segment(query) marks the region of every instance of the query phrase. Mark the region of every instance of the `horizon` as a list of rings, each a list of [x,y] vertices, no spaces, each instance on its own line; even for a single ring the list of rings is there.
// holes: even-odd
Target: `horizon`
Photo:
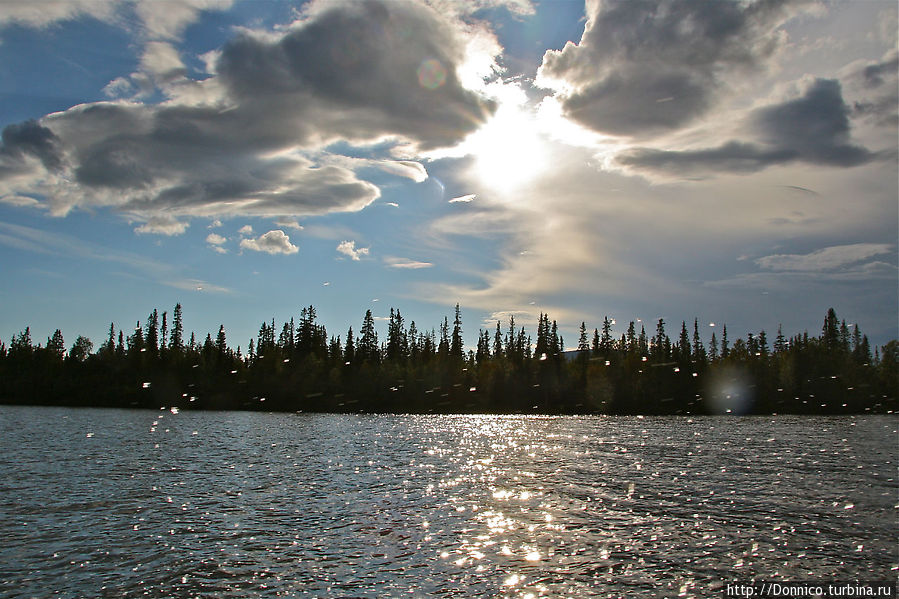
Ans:
[[[828,307],[867,334],[873,347],[899,337],[899,175],[897,9],[894,2],[788,5],[772,11],[750,4],[671,2],[651,9],[630,3],[491,1],[479,2],[136,2],[109,2],[0,5],[0,261],[4,278],[0,338],[5,343],[28,326],[37,345],[60,328],[69,347],[79,334],[101,346],[111,323],[125,332],[151,312],[183,307],[185,327],[201,340],[224,324],[229,346],[244,348],[263,322],[284,323],[312,304],[329,334],[343,337],[371,308],[381,337],[391,307],[429,331],[461,305],[465,346],[474,349],[479,330],[508,325],[509,315],[533,334],[540,312],[557,321],[567,348],[575,348],[582,320],[592,333],[608,315],[619,338],[631,320],[651,334],[662,317],[670,335],[698,317],[704,342],[725,323],[733,340],[757,332],[818,335]]]

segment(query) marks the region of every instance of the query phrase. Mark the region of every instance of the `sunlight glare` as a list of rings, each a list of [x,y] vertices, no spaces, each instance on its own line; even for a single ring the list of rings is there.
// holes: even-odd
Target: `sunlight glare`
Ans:
[[[512,103],[502,103],[494,116],[467,140],[467,145],[475,159],[473,171],[478,180],[496,192],[509,193],[516,191],[526,184],[531,182],[546,170],[548,163],[545,147],[545,142],[541,137],[533,115],[520,106]]]

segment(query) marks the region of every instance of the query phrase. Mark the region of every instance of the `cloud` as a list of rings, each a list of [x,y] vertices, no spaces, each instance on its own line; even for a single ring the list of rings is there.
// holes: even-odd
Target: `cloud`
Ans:
[[[237,231],[241,235],[250,236],[254,234],[253,227],[248,224],[243,226]]]
[[[135,5],[135,11],[142,21],[147,36],[158,39],[179,39],[186,27],[197,20],[200,12],[215,10],[219,11],[228,10],[233,4],[233,0],[184,0],[168,1],[162,8],[156,0],[142,0]]]
[[[263,111],[270,117],[285,113],[282,123],[292,137],[320,143],[334,140],[369,141],[388,136],[401,136],[425,149],[452,145],[477,128],[494,109],[494,103],[463,87],[455,72],[465,58],[465,39],[456,27],[432,9],[412,2],[374,0],[363,3],[322,3],[324,8],[280,39],[243,34],[224,46],[216,68],[230,95],[250,112]]]
[[[227,253],[227,250],[221,246],[227,242],[227,238],[223,236],[219,235],[215,233],[210,233],[206,238],[206,242],[210,248],[219,253]]]
[[[104,21],[112,21],[115,15],[119,0],[65,0],[52,2],[6,2],[0,3],[0,28],[5,24],[13,23],[24,26],[42,28],[57,22],[85,17],[91,17]]]
[[[852,115],[872,120],[875,125],[895,129],[899,123],[899,72],[899,52],[894,47],[877,61],[856,61],[846,68],[845,79],[855,92],[857,97],[852,104]]]
[[[476,194],[469,194],[453,198],[448,201],[448,203],[465,203],[472,202],[477,197]]]
[[[162,283],[171,287],[184,290],[211,293],[220,293],[224,294],[231,293],[230,289],[226,287],[215,285],[199,279],[175,279],[177,280],[162,281]]]
[[[169,100],[155,105],[122,100],[84,104],[37,120],[6,127],[0,149],[0,197],[34,197],[52,214],[62,216],[74,209],[110,208],[141,224],[140,231],[171,234],[190,219],[234,216],[292,218],[360,211],[380,197],[380,188],[358,176],[357,170],[374,167],[394,175],[422,182],[428,175],[421,163],[394,158],[456,143],[482,124],[495,108],[494,102],[464,87],[456,72],[470,59],[469,44],[473,30],[427,6],[411,2],[371,0],[364,3],[325,2],[282,33],[241,32],[216,54],[215,73],[201,82],[188,79],[183,60],[171,41],[200,10],[224,7],[230,3],[189,2],[172,5],[170,16],[154,2],[152,11],[141,3],[135,7],[153,38],[144,46],[140,70],[126,82],[141,94],[158,87]],[[354,162],[333,147],[376,144],[392,158]],[[112,97],[130,91],[125,81],[113,81],[106,89]]]
[[[830,271],[853,265],[877,256],[893,253],[895,247],[887,244],[859,243],[849,245],[831,246],[806,254],[778,254],[766,256],[756,259],[755,263],[762,268],[773,271],[812,272],[819,272]]]
[[[164,215],[159,216],[152,216],[143,224],[135,229],[135,232],[141,234],[155,234],[169,236],[181,235],[188,228],[189,224]]]
[[[197,289],[198,287],[210,292],[229,293],[230,289],[195,278],[185,277],[181,268],[167,262],[158,262],[145,256],[126,252],[79,239],[68,235],[0,221],[0,244],[28,251],[66,258],[74,257],[103,262],[124,265],[129,273],[136,272],[142,276],[159,284],[185,289]]]
[[[867,163],[875,159],[877,155],[863,147],[850,143],[849,108],[843,100],[840,82],[830,79],[815,79],[802,82],[803,88],[798,96],[755,109],[747,117],[744,128],[753,141],[728,141],[717,147],[688,150],[673,150],[639,147],[623,151],[614,158],[614,162],[625,167],[677,174],[686,173],[724,171],[748,173],[755,172],[768,167],[797,161],[826,166],[851,167]]]
[[[421,163],[413,161],[392,161],[382,160],[375,163],[382,170],[393,175],[407,178],[417,182],[422,182],[428,179],[428,175],[427,171]]]
[[[272,230],[254,239],[242,239],[239,246],[244,249],[272,254],[283,254],[287,255],[297,253],[299,248],[291,243],[289,237],[281,230]]]
[[[336,251],[349,257],[354,261],[359,261],[361,256],[365,256],[369,254],[370,248],[356,248],[355,243],[357,242],[344,240],[337,246]]]
[[[780,26],[798,10],[779,2],[732,2],[677,0],[662,3],[609,0],[588,2],[586,26],[579,44],[568,42],[562,50],[547,50],[538,73],[537,84],[555,90],[567,117],[593,130],[614,135],[636,136],[680,128],[708,111],[727,87],[730,78],[763,68],[784,44],[785,38]]]
[[[390,268],[405,269],[420,269],[433,267],[433,263],[411,260],[407,258],[393,257],[385,257],[384,261]]]
[[[57,172],[63,167],[63,160],[60,140],[53,131],[41,125],[36,120],[29,120],[21,123],[8,125],[4,128],[0,137],[2,144],[0,148],[0,179],[4,173],[23,172],[29,169],[25,163],[28,158],[36,158],[48,171]]]
[[[275,224],[283,228],[288,228],[296,230],[302,230],[303,226],[298,223],[295,219],[284,218],[280,218],[275,220]]]

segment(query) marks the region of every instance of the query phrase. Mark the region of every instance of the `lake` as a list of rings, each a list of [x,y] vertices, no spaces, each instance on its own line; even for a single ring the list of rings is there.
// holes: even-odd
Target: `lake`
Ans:
[[[353,415],[76,409],[0,406],[0,595],[7,597],[149,596],[472,597],[721,597],[723,582],[741,580],[895,580],[899,566],[897,542],[897,418],[893,416],[825,417],[594,417]]]

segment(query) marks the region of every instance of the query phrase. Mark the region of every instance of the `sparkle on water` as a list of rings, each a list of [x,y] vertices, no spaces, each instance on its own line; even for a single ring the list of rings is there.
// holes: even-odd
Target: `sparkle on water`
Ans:
[[[897,495],[894,417],[620,417],[367,416],[0,407],[0,536],[0,596],[15,597],[43,596],[51,589],[61,596],[249,596],[380,597],[386,596],[611,597],[720,597],[724,580],[889,579],[899,570],[894,527]]]

